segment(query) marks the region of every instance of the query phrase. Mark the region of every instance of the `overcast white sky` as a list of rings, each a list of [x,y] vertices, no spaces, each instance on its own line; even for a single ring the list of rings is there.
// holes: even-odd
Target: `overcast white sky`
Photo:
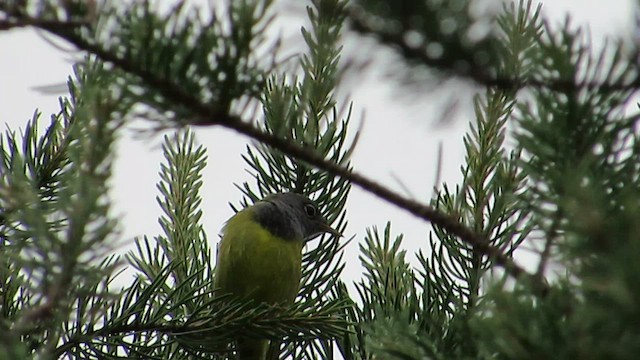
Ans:
[[[438,142],[443,141],[444,156],[442,179],[452,185],[460,179],[459,169],[464,157],[462,138],[471,118],[471,107],[460,109],[454,122],[444,125],[434,125],[433,93],[415,96],[409,104],[401,100],[392,81],[369,76],[351,90],[356,120],[365,111],[365,121],[359,145],[352,159],[356,170],[395,189],[402,190],[395,178],[400,178],[413,195],[426,203],[430,199],[434,183]],[[58,111],[57,95],[47,95],[34,91],[32,87],[64,82],[70,73],[69,55],[53,47],[31,29],[0,31],[0,121],[12,129],[21,129],[37,107],[42,112],[45,125],[50,114]],[[160,230],[156,220],[161,212],[155,201],[159,167],[162,159],[160,148],[161,138],[136,140],[128,130],[119,141],[112,185],[112,197],[115,203],[114,214],[120,215],[122,235],[131,245],[133,237],[143,235],[155,236]],[[232,184],[250,180],[241,157],[249,140],[222,128],[196,129],[198,141],[208,148],[208,166],[204,173],[204,226],[211,242],[217,242],[218,233],[225,220],[233,214],[227,202],[237,203],[241,195]],[[429,225],[396,208],[354,187],[347,205],[349,225],[345,236],[357,236],[347,249],[345,280],[360,279],[357,243],[364,237],[365,228],[374,225],[381,227],[390,219],[393,233],[405,233],[404,244],[412,260],[414,251],[426,246]],[[632,0],[550,0],[544,2],[544,12],[557,24],[568,12],[577,24],[590,24],[592,37],[596,39],[630,31],[633,19]],[[471,94],[452,94],[458,96],[468,96],[460,101],[470,104]]]

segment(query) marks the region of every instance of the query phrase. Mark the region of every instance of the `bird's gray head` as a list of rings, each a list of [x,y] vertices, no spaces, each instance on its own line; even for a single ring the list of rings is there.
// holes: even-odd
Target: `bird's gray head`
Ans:
[[[298,240],[303,241],[308,240],[322,233],[330,233],[336,235],[340,234],[330,227],[325,218],[321,215],[318,205],[306,197],[302,195],[294,193],[277,193],[266,197],[254,205],[255,210],[254,214],[255,220],[273,234],[288,240]]]

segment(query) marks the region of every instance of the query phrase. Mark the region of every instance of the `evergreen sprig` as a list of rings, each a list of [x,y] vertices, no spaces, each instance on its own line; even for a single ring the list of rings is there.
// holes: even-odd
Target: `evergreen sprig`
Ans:
[[[486,351],[511,359],[551,357],[568,358],[627,358],[638,350],[638,334],[631,322],[638,320],[637,305],[639,297],[635,276],[637,270],[636,261],[630,261],[629,254],[637,254],[636,222],[638,193],[637,140],[637,113],[629,114],[627,104],[636,90],[605,87],[600,88],[554,89],[537,89],[533,91],[531,100],[521,103],[515,115],[518,122],[517,141],[523,149],[522,168],[527,173],[527,188],[520,196],[532,212],[531,224],[543,251],[538,273],[543,274],[547,264],[554,264],[556,281],[545,298],[539,299],[531,295],[529,288],[519,286],[512,292],[489,291],[488,312],[500,315],[483,317],[475,324],[478,332],[489,329],[506,341],[498,342],[485,339]],[[547,26],[537,45],[546,61],[535,63],[534,73],[582,84],[593,82],[616,83],[629,81],[637,76],[638,69],[621,44],[608,45],[598,52],[594,52],[588,38],[568,23],[556,33]]]
[[[380,44],[393,49],[400,54],[404,61],[396,63],[396,67],[402,72],[407,72],[406,81],[411,82],[410,78],[422,69],[429,68],[449,76],[453,75],[472,78],[480,82],[496,78],[499,60],[496,50],[500,43],[497,41],[491,3],[484,3],[484,8],[490,8],[481,12],[475,1],[464,0],[446,1],[416,0],[393,1],[371,0],[353,0],[348,13],[349,26],[352,30],[363,35],[373,36]]]
[[[419,268],[413,269],[403,261],[404,254],[399,249],[401,236],[391,246],[389,228],[384,229],[384,244],[368,241],[361,249],[367,260],[363,265],[372,275],[366,275],[359,287],[364,314],[357,322],[369,324],[364,332],[371,337],[363,343],[369,356],[402,359],[474,357],[479,349],[468,323],[482,306],[485,293],[483,282],[493,274],[495,259],[478,250],[475,244],[468,243],[435,224],[429,239],[429,252],[418,251]],[[457,220],[482,235],[488,245],[499,249],[509,256],[525,241],[532,228],[527,223],[529,213],[517,196],[526,189],[525,174],[520,167],[520,149],[507,151],[505,144],[507,122],[511,117],[515,106],[514,91],[488,90],[485,99],[478,96],[475,101],[475,118],[470,124],[470,129],[463,140],[466,151],[465,164],[462,168],[463,182],[453,190],[445,184],[432,201],[435,207],[456,216]],[[525,38],[540,33],[537,12],[532,15],[531,4],[521,3],[519,7],[507,8],[500,22],[506,39],[502,44],[500,72],[510,74],[520,68],[518,59],[533,47]],[[381,237],[375,229],[368,239]],[[370,312],[380,306],[381,313]]]
[[[117,258],[109,254],[113,251],[117,223],[109,215],[110,202],[106,194],[108,188],[106,182],[111,173],[112,147],[121,121],[112,117],[117,100],[106,85],[108,76],[99,62],[89,60],[75,67],[75,77],[69,80],[70,98],[60,99],[61,111],[52,117],[50,125],[42,135],[38,134],[38,112],[27,125],[20,140],[16,132],[8,131],[0,145],[2,156],[0,167],[0,208],[2,212],[1,236],[2,242],[2,278],[1,282],[3,339],[10,353],[50,354],[54,352],[59,343],[75,331],[75,326],[95,318],[112,299],[108,284],[118,263]],[[7,339],[21,339],[22,343],[6,343]]]
[[[349,157],[356,142],[349,141],[347,132],[350,120],[350,111],[343,116],[337,109],[333,93],[338,80],[339,39],[343,17],[344,1],[318,1],[306,10],[311,23],[311,29],[302,28],[302,34],[309,50],[300,60],[301,79],[288,80],[286,74],[273,75],[268,81],[262,100],[265,121],[259,122],[266,132],[274,134],[313,151],[330,161],[350,168]],[[308,164],[267,145],[259,144],[254,147],[247,147],[247,154],[243,157],[256,181],[255,188],[246,182],[238,187],[246,197],[241,204],[245,206],[271,193],[290,191],[304,194],[317,201],[323,214],[336,230],[343,232],[346,227],[346,214],[344,207],[350,188],[349,182],[324,171],[317,170]],[[333,316],[340,318],[349,301],[334,291],[343,267],[342,250],[346,244],[344,240],[323,236],[318,242],[304,252],[301,290],[298,296],[299,301],[334,309]],[[307,341],[300,343],[284,342],[282,356],[292,356],[297,359],[326,358],[333,356],[333,343],[328,341]],[[279,351],[271,348],[272,354]]]

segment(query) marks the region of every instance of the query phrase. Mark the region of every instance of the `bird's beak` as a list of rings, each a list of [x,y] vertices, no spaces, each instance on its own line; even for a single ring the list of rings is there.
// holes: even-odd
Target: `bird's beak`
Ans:
[[[342,237],[342,234],[336,230],[331,227],[330,225],[326,224],[322,224],[321,229],[324,233],[328,233],[337,237]]]

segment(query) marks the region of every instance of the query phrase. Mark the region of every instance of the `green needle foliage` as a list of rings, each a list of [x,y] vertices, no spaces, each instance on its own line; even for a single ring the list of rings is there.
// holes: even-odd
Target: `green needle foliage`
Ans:
[[[112,117],[118,99],[103,86],[108,75],[98,63],[89,61],[83,66],[76,66],[74,79],[70,81],[70,97],[60,100],[61,111],[53,116],[43,135],[38,134],[39,113],[35,114],[20,135],[13,131],[7,131],[1,141],[0,192],[2,269],[0,277],[2,304],[2,343],[9,357],[23,358],[29,353],[46,355],[55,353],[59,344],[93,322],[114,298],[108,287],[116,271],[117,259],[113,254],[117,233],[116,221],[109,214],[110,203],[106,182],[111,175],[112,147],[121,121]]]
[[[565,22],[560,28],[548,24],[530,0],[477,10],[487,1],[442,1],[318,0],[305,3],[308,22],[301,31],[305,47],[291,59],[282,59],[275,24],[285,1],[245,0],[200,7],[181,1],[162,11],[149,1],[0,1],[0,30],[33,25],[90,53],[75,65],[68,96],[60,99],[60,109],[46,125],[37,111],[21,130],[8,129],[0,138],[0,359],[235,359],[233,340],[243,335],[271,339],[270,359],[635,359],[640,351],[640,293],[639,266],[640,170],[636,106],[631,105],[640,81],[637,45],[617,39],[595,51],[584,29]],[[426,71],[441,79],[464,78],[486,89],[475,97],[468,131],[460,143],[466,153],[459,184],[439,184],[428,206],[412,203],[366,181],[353,170],[350,158],[359,136],[351,121],[353,105],[336,97],[341,71],[342,37],[370,37],[399,55],[393,69],[413,82]],[[246,163],[249,180],[235,179],[239,192],[228,200],[235,211],[273,192],[296,191],[316,200],[335,229],[356,235],[350,239],[323,237],[304,248],[302,285],[295,304],[284,308],[253,303],[218,294],[214,281],[216,235],[204,233],[201,195],[208,154],[189,125],[222,125],[255,139],[237,159]],[[114,146],[124,123],[142,116],[158,129],[179,128],[165,137],[157,187],[161,234],[137,237],[130,251],[122,255],[117,219],[111,215],[109,189]],[[383,228],[347,229],[346,203],[353,183],[432,222],[433,228],[421,239],[407,239],[389,222]],[[363,275],[355,284],[342,283],[343,250],[351,240],[358,241]],[[408,254],[401,245],[407,240],[424,242],[417,254]],[[522,254],[536,255],[532,265],[522,266]]]
[[[312,26],[310,30],[302,29],[302,35],[308,47],[308,54],[302,55],[299,62],[300,76],[291,78],[285,73],[275,73],[267,80],[265,92],[261,98],[264,118],[259,124],[264,131],[281,137],[306,149],[312,149],[315,153],[332,162],[350,168],[349,157],[356,143],[348,138],[351,111],[343,114],[337,111],[333,93],[338,79],[339,40],[343,18],[343,4],[328,2],[306,10]],[[343,232],[347,226],[345,205],[350,188],[350,183],[325,171],[319,171],[308,164],[269,146],[260,144],[247,147],[247,154],[243,156],[255,181],[254,187],[246,181],[238,187],[245,196],[242,206],[255,201],[270,193],[291,191],[305,194],[319,203],[323,214],[336,230]],[[335,237],[324,236],[308,247],[303,255],[303,271],[299,302],[334,310],[332,316],[343,319],[343,311],[349,304],[349,300],[334,291],[344,265],[341,252],[348,242]],[[299,359],[333,357],[334,344],[326,339],[315,341],[292,342],[286,339],[282,346],[284,355]],[[271,354],[282,352],[272,348]]]

